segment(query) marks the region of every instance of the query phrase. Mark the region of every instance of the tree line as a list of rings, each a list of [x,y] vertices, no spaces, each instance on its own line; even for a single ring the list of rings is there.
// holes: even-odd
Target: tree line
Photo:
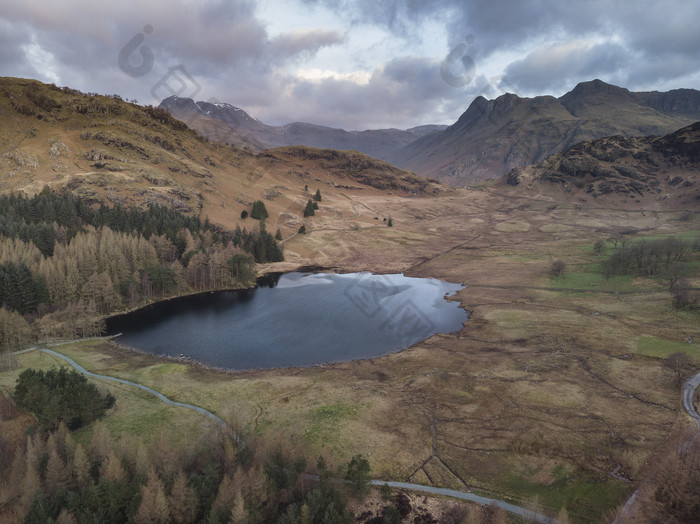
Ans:
[[[75,371],[62,367],[59,369],[53,368],[45,372],[42,370],[26,369],[18,377],[15,389],[15,399],[18,407],[30,411],[36,416],[40,429],[44,431],[56,430],[62,422],[72,431],[92,422],[106,413],[115,404],[115,398],[110,394],[102,395],[94,384],[90,383],[85,376]]]
[[[176,447],[169,442],[164,432],[156,433],[149,446],[126,435],[115,441],[101,421],[93,424],[92,438],[83,443],[78,443],[64,423],[48,433],[32,433],[22,441],[13,442],[0,435],[3,456],[0,462],[0,517],[11,521],[73,523],[77,522],[98,523],[186,523],[197,522],[224,523],[353,523],[354,519],[348,508],[349,496],[365,497],[370,464],[362,456],[356,456],[347,464],[332,470],[322,457],[311,466],[303,456],[297,456],[278,446],[271,449],[250,439],[244,447],[238,447],[233,436],[227,432],[206,434],[200,441]],[[352,483],[345,486],[331,480],[331,475],[349,478]]]
[[[683,240],[676,237],[669,237],[664,239],[648,240],[642,240],[623,246],[612,254],[603,264],[603,272],[607,278],[613,275],[637,274],[648,276],[657,275],[670,269],[672,265],[683,261],[692,253],[700,250],[700,241],[697,240],[693,242]]]
[[[238,227],[233,231],[225,231],[209,223],[161,206],[151,206],[145,210],[98,204],[93,207],[73,195],[45,190],[32,198],[16,195],[0,196],[0,349],[16,348],[31,339],[63,338],[73,336],[94,336],[101,332],[100,316],[174,294],[250,285],[255,277],[255,262],[283,261],[283,253],[274,236],[267,232],[263,224],[254,232]]]
[[[677,309],[694,309],[697,305],[700,298],[696,290],[692,289],[688,280],[684,275],[688,270],[684,265],[692,254],[700,251],[700,239],[688,241],[675,237],[669,237],[661,239],[643,240],[632,243],[627,242],[622,236],[610,239],[616,247],[618,243],[622,246],[612,253],[601,265],[603,274],[607,280],[613,275],[628,275],[632,274],[649,277],[663,276],[670,281],[669,289],[671,293],[673,306]],[[602,253],[605,247],[603,242],[599,241],[594,246],[594,252],[598,254]]]

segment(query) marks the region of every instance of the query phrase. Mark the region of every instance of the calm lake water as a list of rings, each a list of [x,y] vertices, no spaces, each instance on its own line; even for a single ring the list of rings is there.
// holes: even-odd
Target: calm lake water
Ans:
[[[237,370],[302,366],[375,357],[406,348],[435,334],[457,331],[468,318],[457,302],[444,299],[464,287],[435,279],[405,277],[401,274],[375,275],[370,273],[336,274],[295,272],[262,278],[255,289],[214,292],[162,302],[137,311],[107,320],[107,330],[109,334],[122,333],[114,342],[158,355],[187,356],[205,364]]]

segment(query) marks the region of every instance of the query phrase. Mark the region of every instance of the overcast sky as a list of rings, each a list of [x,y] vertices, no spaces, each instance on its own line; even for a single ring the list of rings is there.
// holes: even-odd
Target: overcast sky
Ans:
[[[637,91],[700,87],[700,1],[628,1],[376,0],[151,0],[146,2],[83,0],[0,0],[0,75],[33,78],[90,92],[115,93],[143,104],[156,104],[171,94],[203,100],[229,102],[270,125],[304,121],[348,129],[391,127],[406,128],[426,123],[453,123],[478,94],[493,98],[508,91],[525,97],[541,94],[562,95],[580,82],[596,78]]]

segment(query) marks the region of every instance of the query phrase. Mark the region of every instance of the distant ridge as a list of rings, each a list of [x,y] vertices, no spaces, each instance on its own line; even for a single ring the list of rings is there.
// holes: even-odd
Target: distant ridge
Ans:
[[[665,208],[696,210],[700,207],[700,121],[666,135],[659,137],[632,137],[614,136],[580,142],[563,152],[552,155],[533,165],[522,168],[513,168],[499,183],[499,187],[512,191],[516,194],[531,193],[541,196],[555,197],[560,191],[576,202],[587,202],[611,200],[617,206],[631,205],[636,206],[644,200],[646,209]]]
[[[296,122],[280,126],[267,125],[252,117],[243,110],[227,103],[210,103],[172,96],[161,101],[160,107],[166,109],[175,117],[188,123],[188,125],[212,140],[225,142],[238,146],[248,146],[254,151],[277,147],[301,145],[323,149],[354,150],[382,160],[386,159],[391,151],[409,144],[417,139],[435,132],[444,130],[447,126],[433,125],[422,125],[407,130],[389,129],[351,131],[301,122]]]
[[[635,92],[597,80],[579,83],[573,90],[558,98],[547,96],[524,98],[508,93],[490,101],[478,96],[455,123],[443,131],[426,136],[389,154],[388,161],[402,168],[457,186],[504,175],[514,168],[522,167],[541,160],[554,153],[563,151],[580,141],[614,135],[631,136],[660,135],[669,133],[700,119],[700,91],[689,89],[678,89],[666,92]]]

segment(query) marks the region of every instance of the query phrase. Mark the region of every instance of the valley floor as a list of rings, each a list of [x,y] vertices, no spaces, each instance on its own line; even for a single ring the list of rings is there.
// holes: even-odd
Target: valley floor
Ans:
[[[306,235],[298,235],[285,242],[285,262],[265,265],[262,271],[286,271],[307,265],[345,272],[363,270],[438,278],[468,286],[455,296],[471,316],[458,333],[436,335],[404,351],[375,359],[303,368],[234,373],[142,355],[105,341],[66,346],[65,353],[87,369],[142,383],[175,400],[205,407],[249,434],[340,463],[360,452],[368,456],[374,477],[473,491],[556,515],[563,506],[573,521],[599,521],[621,504],[656,468],[654,457],[694,422],[681,409],[679,383],[661,363],[669,354],[684,350],[697,362],[700,358],[700,312],[673,309],[666,279],[627,276],[605,279],[598,268],[606,253],[595,255],[592,244],[625,230],[632,239],[676,235],[691,239],[700,236],[700,215],[677,212],[584,208],[576,204],[504,197],[480,190],[465,190],[435,199],[341,195],[327,206],[340,210],[335,216],[323,215]],[[112,431],[132,431],[148,438],[161,426],[171,427],[174,441],[184,442],[201,427],[201,419],[139,397],[121,405],[104,421]],[[48,355],[28,354],[17,357],[22,366],[51,367]],[[691,285],[700,285],[697,253],[689,264]],[[551,276],[552,261],[564,260],[567,269],[558,277]],[[15,372],[0,373],[0,383],[7,388],[13,383]],[[393,217],[393,227],[389,227],[376,217]],[[359,227],[351,227],[350,210]]]

